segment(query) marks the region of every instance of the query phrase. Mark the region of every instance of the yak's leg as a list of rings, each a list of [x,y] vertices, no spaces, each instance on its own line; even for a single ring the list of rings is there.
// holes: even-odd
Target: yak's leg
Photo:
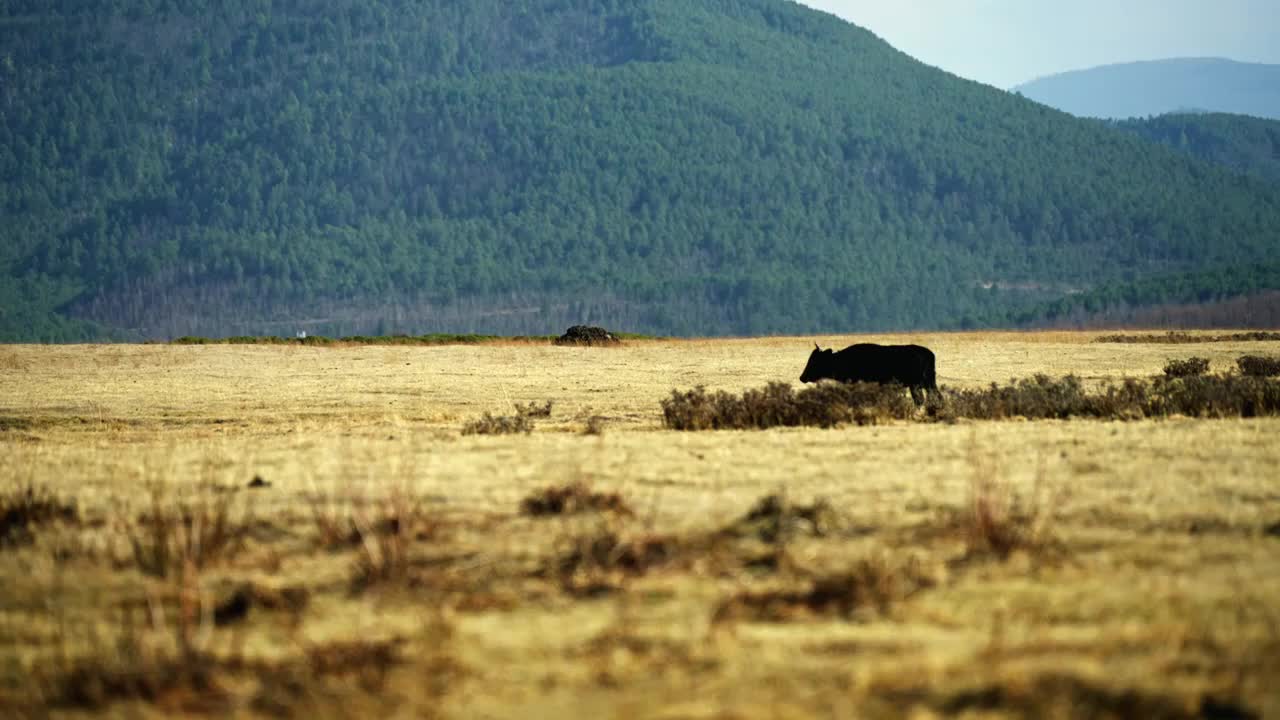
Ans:
[[[924,393],[920,386],[910,386],[910,392],[913,400],[916,406],[919,407],[924,404]]]

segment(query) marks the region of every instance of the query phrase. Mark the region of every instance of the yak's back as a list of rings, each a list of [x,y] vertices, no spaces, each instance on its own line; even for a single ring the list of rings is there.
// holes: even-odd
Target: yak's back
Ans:
[[[932,351],[922,346],[912,344],[904,345],[883,345],[871,343],[859,343],[847,347],[835,354],[839,364],[840,379],[849,381],[886,382],[898,382],[905,385],[931,385],[934,374],[935,355]]]

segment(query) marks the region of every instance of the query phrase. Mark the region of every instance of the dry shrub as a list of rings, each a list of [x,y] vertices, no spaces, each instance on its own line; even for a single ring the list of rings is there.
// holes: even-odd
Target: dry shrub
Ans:
[[[1125,420],[1181,415],[1195,417],[1249,417],[1280,414],[1280,381],[1229,374],[1176,377],[1158,376],[1149,380],[1127,379],[1119,385],[1109,383],[1093,393],[1085,391],[1080,380],[1070,375],[1059,379],[1037,374],[1033,379],[1013,380],[1007,385],[994,384],[984,389],[946,389],[947,401],[937,416],[947,418],[996,419],[1023,417],[1030,419],[1053,419],[1086,418]]]
[[[37,526],[53,522],[73,522],[79,517],[75,502],[64,501],[46,487],[30,481],[21,484],[9,480],[9,485],[0,496],[0,548],[28,544],[34,540],[34,530]]]
[[[1216,418],[1272,416],[1280,414],[1280,381],[1266,378],[1230,374],[1198,376],[1170,379],[1157,378],[1152,384],[1142,411],[1148,417],[1162,417],[1177,414],[1192,417]]]
[[[779,622],[818,616],[834,616],[849,619],[862,612],[884,613],[893,605],[935,585],[935,579],[923,570],[915,558],[898,565],[892,564],[884,555],[861,559],[849,570],[816,578],[803,590],[748,591],[736,595],[721,603],[713,615],[713,622],[740,620]]]
[[[922,706],[948,717],[991,716],[1022,718],[1141,718],[1153,720],[1194,720],[1198,719],[1255,720],[1261,716],[1236,702],[1221,699],[1209,694],[1189,695],[1180,691],[1157,693],[1137,688],[1108,687],[1098,681],[1057,672],[1049,672],[1030,678],[990,682],[941,692],[934,684],[883,691],[875,694],[873,701],[881,702],[896,715],[915,715],[910,711]]]
[[[372,514],[364,514],[358,511],[352,512],[350,516],[355,527],[358,551],[351,583],[353,591],[360,591],[380,584],[408,579],[411,566],[410,551],[415,542],[433,540],[439,535],[442,527],[441,521],[427,513],[419,502],[412,499],[405,492],[395,492],[387,499],[376,505]]]
[[[1193,334],[1185,332],[1169,331],[1164,334],[1114,334],[1098,336],[1094,341],[1100,343],[1181,344],[1223,342],[1274,341],[1280,340],[1280,332],[1253,331],[1211,335],[1207,334]]]
[[[874,424],[892,419],[907,419],[915,413],[915,407],[901,386],[870,383],[822,383],[796,392],[788,383],[774,382],[761,389],[748,389],[740,396],[722,391],[711,393],[701,386],[686,392],[672,391],[671,397],[662,401],[665,426],[678,430],[741,429],[762,429],[779,426],[817,426],[826,428],[848,423],[863,425]]]
[[[405,642],[405,638],[393,638],[385,640],[374,641],[362,639],[343,641],[333,641],[312,646],[307,649],[307,657],[311,674],[319,677],[335,675],[357,675],[363,688],[369,691],[377,691],[382,687],[386,674],[390,668],[402,662],[401,647]]]
[[[522,433],[531,433],[534,428],[534,424],[528,415],[504,416],[494,416],[486,411],[482,417],[466,424],[462,430],[462,435],[496,435]]]
[[[605,418],[599,415],[594,415],[588,419],[581,434],[598,436],[604,434]]]
[[[216,680],[216,663],[212,657],[202,652],[176,652],[167,646],[150,642],[124,629],[112,643],[101,645],[96,652],[69,658],[61,658],[51,665],[42,668],[33,679],[43,704],[54,707],[99,710],[115,701],[136,700],[156,703],[162,700],[169,706],[178,705],[182,710],[212,712],[224,707],[227,695]]]
[[[584,482],[574,482],[569,484],[549,486],[526,497],[520,502],[520,514],[534,516],[561,515],[603,511],[628,516],[634,514],[628,504],[620,494],[597,492]]]
[[[516,416],[526,418],[546,418],[551,416],[553,404],[553,400],[546,400],[541,406],[532,401],[526,405],[515,403]]]
[[[1002,419],[1017,417],[1036,419],[1052,418],[1061,419],[1079,416],[1097,416],[1097,405],[1085,390],[1079,378],[1070,375],[1057,379],[1038,373],[1030,379],[1012,380],[1005,386],[995,383],[984,389],[947,389],[946,413],[960,418]]]
[[[234,494],[216,491],[211,487],[203,488],[194,496],[169,502],[162,486],[154,485],[150,491],[150,509],[126,528],[135,564],[143,573],[157,577],[165,577],[187,565],[202,568],[241,545],[248,532],[247,510],[240,518],[233,517]]]
[[[1029,503],[1011,491],[1008,486],[983,475],[980,468],[971,481],[967,512],[957,520],[966,538],[968,549],[967,558],[990,554],[1004,560],[1019,551],[1041,555],[1060,548],[1052,533],[1053,503],[1045,500],[1038,480]]]
[[[340,501],[332,495],[318,492],[314,492],[306,496],[313,523],[317,531],[318,544],[327,549],[334,550],[356,545],[361,539],[360,533],[356,526],[351,514],[351,502]]]
[[[826,500],[818,499],[808,505],[789,503],[782,494],[770,494],[757,501],[745,515],[724,529],[724,533],[735,536],[754,536],[767,543],[783,542],[799,534],[821,537],[829,534],[837,528],[839,519],[833,507]]]
[[[397,693],[387,693],[386,680],[392,670],[411,661],[417,674],[414,691],[433,703],[427,706],[415,705],[414,716],[432,718],[445,716],[436,706],[467,672],[455,657],[453,626],[443,613],[437,609],[427,617],[418,637],[395,636],[378,638],[338,639],[304,646],[301,656],[251,668],[260,683],[249,706],[266,717],[330,716],[353,717],[402,715],[404,698]],[[356,689],[368,694],[363,699]],[[370,699],[377,709],[369,707]]]
[[[1280,376],[1280,358],[1263,356],[1246,355],[1238,358],[1237,365],[1241,374],[1253,377],[1273,377]]]
[[[930,422],[966,419],[1056,419],[1085,418],[1126,420],[1177,415],[1220,418],[1280,415],[1280,380],[1236,374],[1219,375],[1157,376],[1149,380],[1127,379],[1119,384],[1107,383],[1095,391],[1087,391],[1080,379],[1071,375],[1059,378],[1038,374],[1028,379],[1014,379],[1004,386],[996,382],[985,388],[943,388],[940,402],[930,404],[926,413],[917,413],[914,404],[898,385],[824,383],[796,392],[786,383],[772,383],[762,389],[745,391],[741,396],[698,388],[684,392],[673,390],[671,397],[661,401],[666,427],[678,430],[747,429],[805,425],[831,427],[845,423],[872,424],[891,419]]]
[[[145,602],[123,603],[111,638],[102,638],[94,625],[79,632],[62,624],[60,650],[50,662],[38,664],[31,688],[41,705],[95,710],[117,701],[138,700],[160,704],[183,712],[224,713],[227,696],[217,679],[218,663],[211,650],[214,625],[214,603],[202,590],[199,568],[189,560],[164,588],[149,587]],[[73,645],[88,645],[88,650],[71,651]]]
[[[643,575],[656,568],[667,565],[689,552],[688,542],[673,535],[645,533],[625,538],[609,527],[599,527],[589,532],[571,535],[557,541],[555,553],[540,571],[539,575],[558,579],[565,590],[575,595],[593,595],[611,591],[627,578]]]
[[[1191,357],[1186,359],[1179,360],[1175,359],[1169,361],[1163,368],[1163,372],[1166,377],[1174,378],[1200,376],[1208,372],[1210,363],[1207,358],[1199,357]]]

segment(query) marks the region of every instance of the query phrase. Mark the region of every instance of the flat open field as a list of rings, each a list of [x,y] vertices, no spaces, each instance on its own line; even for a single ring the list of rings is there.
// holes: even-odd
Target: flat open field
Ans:
[[[660,400],[697,385],[737,392],[775,380],[795,382],[815,341],[838,348],[855,341],[920,342],[936,351],[940,384],[968,388],[1038,373],[1077,375],[1089,382],[1154,375],[1171,359],[1202,355],[1224,370],[1243,354],[1280,354],[1280,342],[1220,342],[1186,345],[1093,343],[1094,334],[1060,332],[630,342],[620,348],[569,348],[513,343],[427,347],[165,346],[0,346],[0,673],[0,717],[100,713],[134,716],[566,718],[1053,717],[1280,717],[1280,420],[992,421],[685,433],[663,428]],[[548,401],[553,405],[528,434],[463,435],[464,424]],[[577,485],[578,496],[534,503],[542,490]],[[29,523],[11,513],[28,486]]]

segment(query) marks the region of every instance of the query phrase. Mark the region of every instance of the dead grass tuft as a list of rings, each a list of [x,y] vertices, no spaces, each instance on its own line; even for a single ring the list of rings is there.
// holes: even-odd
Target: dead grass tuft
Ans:
[[[184,712],[225,712],[227,695],[218,679],[218,663],[210,649],[214,620],[214,605],[201,589],[200,570],[188,560],[179,574],[164,589],[148,588],[145,603],[126,603],[108,641],[99,636],[96,627],[70,637],[64,624],[59,651],[50,662],[38,665],[31,688],[41,705],[96,710],[118,701],[140,700]],[[73,651],[68,648],[84,645],[88,640],[88,651]]]
[[[516,416],[524,418],[548,418],[552,415],[553,400],[547,400],[541,405],[531,402],[526,405],[515,403]]]
[[[403,697],[388,688],[388,678],[392,671],[411,662],[421,675],[414,677],[414,687],[430,702],[414,707],[414,717],[443,717],[438,705],[467,671],[454,657],[452,624],[438,611],[425,621],[420,635],[411,638],[400,635],[374,638],[338,639],[303,646],[300,658],[292,658],[253,669],[260,683],[250,703],[253,710],[269,717],[292,717],[318,714],[322,716],[365,716],[375,711],[353,691],[358,688],[375,707],[377,716],[394,715],[403,710]]]
[[[233,493],[218,492],[209,486],[198,491],[195,496],[170,502],[162,485],[156,484],[150,490],[150,507],[135,522],[125,525],[135,565],[145,574],[162,578],[170,575],[189,565],[199,569],[240,547],[247,535],[250,523],[247,508],[239,518],[234,517],[232,506],[235,497]]]
[[[38,526],[52,522],[73,522],[79,518],[76,503],[63,500],[45,486],[29,481],[20,484],[14,481],[8,481],[9,486],[0,496],[0,548],[28,544],[34,540],[34,530]]]
[[[884,614],[893,605],[935,585],[934,578],[923,570],[914,558],[904,563],[895,565],[884,556],[862,558],[850,570],[816,577],[805,590],[748,591],[736,595],[723,602],[713,614],[713,623],[739,620],[779,622],[823,616],[832,616],[850,619],[863,612]]]
[[[356,532],[357,556],[351,582],[352,591],[357,592],[379,585],[407,579],[412,566],[410,552],[416,542],[434,540],[439,536],[442,526],[440,520],[427,513],[420,502],[413,499],[405,492],[399,491],[374,506],[374,513],[366,515],[356,510],[350,514]]]
[[[1049,672],[1027,679],[996,681],[943,692],[926,687],[899,689],[882,693],[878,700],[900,711],[921,706],[928,707],[945,716],[961,716],[998,714],[1003,717],[1028,718],[1147,718],[1153,720],[1192,720],[1210,718],[1221,720],[1257,720],[1259,714],[1234,701],[1220,699],[1211,694],[1189,695],[1177,692],[1159,693],[1132,687],[1108,687],[1100,682],[1059,672]]]
[[[593,415],[587,421],[582,430],[582,434],[587,435],[599,436],[604,434],[605,424],[605,417],[598,415]]]
[[[691,552],[689,540],[672,535],[645,532],[631,537],[624,537],[614,530],[602,526],[586,533],[570,535],[559,540],[554,554],[540,571],[539,575],[558,579],[563,589],[573,595],[595,595],[616,590],[626,579],[642,575],[669,564]]]
[[[634,514],[627,502],[619,493],[607,493],[595,491],[585,483],[579,481],[567,484],[549,486],[526,497],[520,502],[520,513],[529,516],[563,515],[590,512],[610,512],[618,515],[629,516]]]
[[[836,530],[839,525],[839,518],[833,507],[825,500],[820,498],[807,505],[803,505],[789,502],[782,493],[774,493],[760,498],[745,515],[724,529],[725,533],[736,536],[754,536],[767,543],[784,542],[792,537],[802,534],[818,537],[826,536]]]
[[[46,706],[98,710],[114,702],[125,700],[138,700],[165,705],[187,711],[215,711],[225,706],[225,692],[215,678],[215,664],[212,658],[203,654],[174,655],[163,651],[158,652],[145,650],[135,638],[121,638],[113,650],[66,660],[56,668],[55,674],[36,678]]]
[[[1052,520],[1054,516],[1052,504],[1041,494],[1039,481],[1029,502],[1017,495],[1005,484],[979,473],[974,476],[970,484],[968,508],[957,521],[966,539],[969,558],[992,555],[1003,560],[1018,552],[1041,556],[1061,550],[1061,546],[1054,538]]]
[[[462,435],[497,435],[523,433],[531,433],[534,428],[534,424],[530,418],[524,415],[506,416],[494,416],[486,411],[481,417],[466,424],[462,430]]]

